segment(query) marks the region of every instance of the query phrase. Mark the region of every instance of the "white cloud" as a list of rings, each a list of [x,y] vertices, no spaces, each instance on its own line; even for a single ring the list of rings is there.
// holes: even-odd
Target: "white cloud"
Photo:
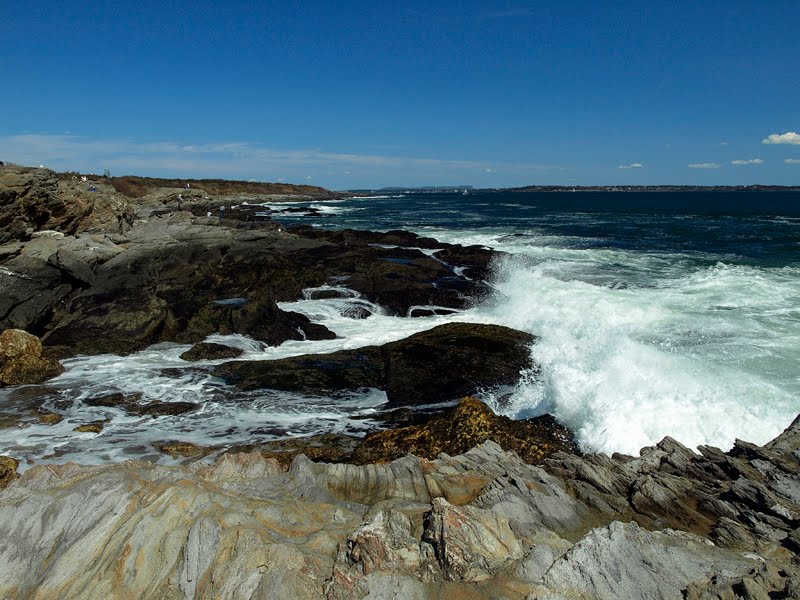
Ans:
[[[625,165],[619,165],[618,168],[621,169],[626,169],[643,168],[643,165],[640,163],[631,163],[633,164]]]
[[[483,171],[485,173],[496,173],[496,169],[488,168],[484,168]]]
[[[716,163],[707,162],[705,163],[695,163],[687,165],[688,168],[697,169],[714,169],[719,168],[723,165]]]
[[[786,159],[783,161],[787,164],[800,164],[800,159]]]
[[[744,160],[735,160],[731,161],[731,164],[736,165],[759,165],[763,164],[763,160],[759,158]]]
[[[726,147],[730,144],[726,141],[722,141],[721,143],[720,141],[720,146],[725,147]]]
[[[99,172],[108,167],[114,175],[134,174],[175,177],[217,177],[241,179],[275,179],[275,173],[280,173],[285,181],[302,181],[310,171],[315,173],[321,185],[352,185],[352,177],[344,179],[343,172],[358,173],[359,183],[380,184],[407,178],[411,172],[419,182],[449,179],[464,181],[476,173],[483,174],[486,164],[482,162],[455,159],[399,156],[387,154],[357,154],[330,152],[319,149],[286,150],[271,148],[252,142],[227,142],[200,144],[188,144],[174,141],[148,142],[120,139],[102,139],[68,135],[44,134],[0,135],[0,159],[20,164],[37,165],[43,163],[56,170],[64,171]],[[492,170],[514,178],[526,178],[531,174],[544,171],[557,171],[561,166],[526,163],[502,163],[493,166]],[[339,173],[323,180],[321,173]]]
[[[800,134],[793,132],[788,132],[783,134],[771,134],[761,142],[764,144],[785,144],[800,145]]]

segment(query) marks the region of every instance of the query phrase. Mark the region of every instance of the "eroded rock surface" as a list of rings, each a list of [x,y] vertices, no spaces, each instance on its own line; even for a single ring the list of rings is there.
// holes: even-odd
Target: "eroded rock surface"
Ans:
[[[34,466],[0,494],[0,595],[13,597],[108,598],[308,598],[332,600],[371,598],[503,598],[514,599],[797,598],[800,569],[797,559],[800,420],[773,442],[762,447],[739,442],[729,453],[707,448],[697,455],[669,439],[635,457],[559,456],[534,467],[490,441],[461,455],[425,460],[410,455],[386,464],[355,465],[315,463],[299,455],[287,470],[256,452],[225,455],[214,464],[164,467],[138,461],[102,467]],[[666,503],[664,486],[668,481],[673,497]]]

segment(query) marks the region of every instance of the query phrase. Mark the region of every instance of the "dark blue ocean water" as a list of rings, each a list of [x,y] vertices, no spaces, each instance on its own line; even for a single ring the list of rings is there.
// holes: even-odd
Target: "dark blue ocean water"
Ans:
[[[698,260],[722,260],[761,266],[786,266],[800,264],[800,193],[790,192],[541,192],[527,193],[473,192],[467,195],[455,193],[402,194],[348,200],[339,211],[313,203],[324,211],[320,217],[276,217],[287,222],[311,222],[325,228],[391,229],[406,228],[422,233],[428,230],[449,230],[453,231],[503,229],[519,235],[536,234],[561,238],[560,244],[581,248],[613,248],[654,252],[695,254]]]

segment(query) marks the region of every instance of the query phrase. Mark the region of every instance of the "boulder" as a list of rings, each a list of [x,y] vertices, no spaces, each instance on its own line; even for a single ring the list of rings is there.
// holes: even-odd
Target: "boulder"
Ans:
[[[57,376],[64,372],[63,366],[56,360],[42,356],[42,345],[37,337],[18,329],[8,329],[0,333],[0,386],[7,385],[37,384]]]
[[[321,355],[306,355],[271,361],[230,362],[214,367],[213,374],[244,389],[270,388],[308,393],[322,393],[363,388],[376,388],[386,391],[390,406],[427,404],[456,399],[488,387],[515,384],[522,371],[533,368],[529,346],[535,339],[533,335],[496,325],[449,323],[379,347],[371,346]]]

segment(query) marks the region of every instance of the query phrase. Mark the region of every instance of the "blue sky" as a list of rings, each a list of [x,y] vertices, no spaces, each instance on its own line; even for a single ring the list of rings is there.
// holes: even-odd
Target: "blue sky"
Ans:
[[[554,0],[522,2],[273,2],[141,1],[85,2],[41,0],[36,3],[7,1],[0,24],[0,160],[85,171],[184,177],[218,177],[311,183],[332,188],[463,184],[486,187],[538,184],[800,184],[800,134],[800,96],[800,3],[796,0],[612,1]]]

